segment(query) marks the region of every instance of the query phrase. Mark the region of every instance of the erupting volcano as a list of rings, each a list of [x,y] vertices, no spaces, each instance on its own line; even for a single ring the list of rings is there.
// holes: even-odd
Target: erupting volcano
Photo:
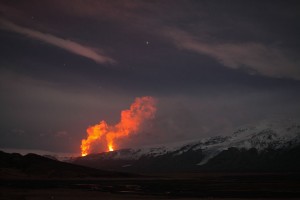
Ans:
[[[96,143],[101,141],[101,144],[106,144],[106,151],[113,151],[116,147],[116,141],[121,138],[137,133],[140,129],[142,124],[147,120],[153,119],[156,112],[155,99],[149,96],[144,97],[136,98],[133,104],[131,105],[129,110],[123,110],[121,113],[121,119],[119,123],[115,125],[108,125],[104,120],[94,126],[90,126],[87,130],[87,135],[88,135],[87,139],[83,139],[81,143],[81,155],[84,156],[92,152],[92,148],[91,150],[92,145]]]

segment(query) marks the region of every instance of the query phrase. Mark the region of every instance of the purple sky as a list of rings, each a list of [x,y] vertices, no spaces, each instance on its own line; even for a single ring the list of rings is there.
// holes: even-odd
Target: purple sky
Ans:
[[[68,152],[79,152],[80,140],[86,137],[86,128],[103,120],[113,124],[119,121],[121,110],[127,109],[137,96],[154,96],[158,101],[158,110],[155,120],[141,132],[124,141],[123,147],[131,147],[187,140],[229,133],[238,126],[274,117],[300,117],[300,38],[300,1],[280,0],[245,1],[197,0],[134,1],[76,0],[69,1],[53,0],[35,0],[21,1],[1,0],[0,5],[0,120],[0,148],[38,149],[47,151]]]

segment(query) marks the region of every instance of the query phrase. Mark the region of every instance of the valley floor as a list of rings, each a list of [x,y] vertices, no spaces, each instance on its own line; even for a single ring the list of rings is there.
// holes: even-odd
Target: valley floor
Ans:
[[[124,178],[116,179],[100,179],[86,180],[87,179],[68,180],[1,180],[0,185],[0,200],[17,199],[35,200],[38,199],[62,199],[66,200],[71,199],[76,200],[113,199],[168,199],[172,198],[181,199],[260,199],[275,199],[300,198],[300,174],[231,174],[211,173],[209,174],[184,174],[160,177],[140,178],[134,178],[128,179]]]
[[[102,192],[90,191],[86,191],[66,189],[54,189],[32,190],[34,189],[28,190],[4,189],[3,191],[1,188],[1,192],[0,199],[3,200],[53,200],[97,200],[101,199],[108,200],[157,200],[174,199],[166,196],[151,196],[131,195],[123,194],[121,195],[117,194],[113,194]],[[175,199],[186,200],[200,199],[207,200],[213,200],[211,199],[220,200],[252,200],[253,198],[227,198],[217,197],[219,198],[207,197],[195,198],[189,197],[178,197],[180,198],[175,197]],[[277,200],[283,199],[287,198],[267,198]],[[255,200],[266,199],[264,198],[255,198]]]

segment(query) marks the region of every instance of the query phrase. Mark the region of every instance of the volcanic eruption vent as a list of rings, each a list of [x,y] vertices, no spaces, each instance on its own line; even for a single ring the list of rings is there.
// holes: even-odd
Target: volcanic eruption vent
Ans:
[[[117,148],[116,143],[117,140],[122,138],[127,137],[132,134],[138,133],[141,128],[141,126],[145,121],[153,119],[155,115],[156,111],[156,103],[155,99],[149,96],[144,97],[136,98],[128,110],[123,110],[121,113],[121,118],[120,122],[115,125],[111,125],[107,124],[104,120],[98,124],[91,126],[87,128],[87,139],[83,139],[81,143],[81,151],[82,157],[90,153],[91,153],[93,144],[100,142],[106,146],[106,151],[112,151]]]

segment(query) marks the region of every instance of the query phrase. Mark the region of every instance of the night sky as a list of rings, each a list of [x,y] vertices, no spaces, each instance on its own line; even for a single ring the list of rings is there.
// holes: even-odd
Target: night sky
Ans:
[[[112,125],[120,120],[120,111],[128,108],[136,97],[153,96],[157,101],[157,108],[156,118],[139,133],[127,139],[121,147],[133,147],[203,138],[209,136],[229,134],[239,126],[253,123],[272,118],[300,118],[300,1],[280,0],[235,1],[209,0],[120,1],[98,0],[29,0],[25,1],[9,0],[0,0],[0,148],[29,149],[36,149],[49,151],[78,153],[81,141],[86,135],[86,128],[104,119]]]

